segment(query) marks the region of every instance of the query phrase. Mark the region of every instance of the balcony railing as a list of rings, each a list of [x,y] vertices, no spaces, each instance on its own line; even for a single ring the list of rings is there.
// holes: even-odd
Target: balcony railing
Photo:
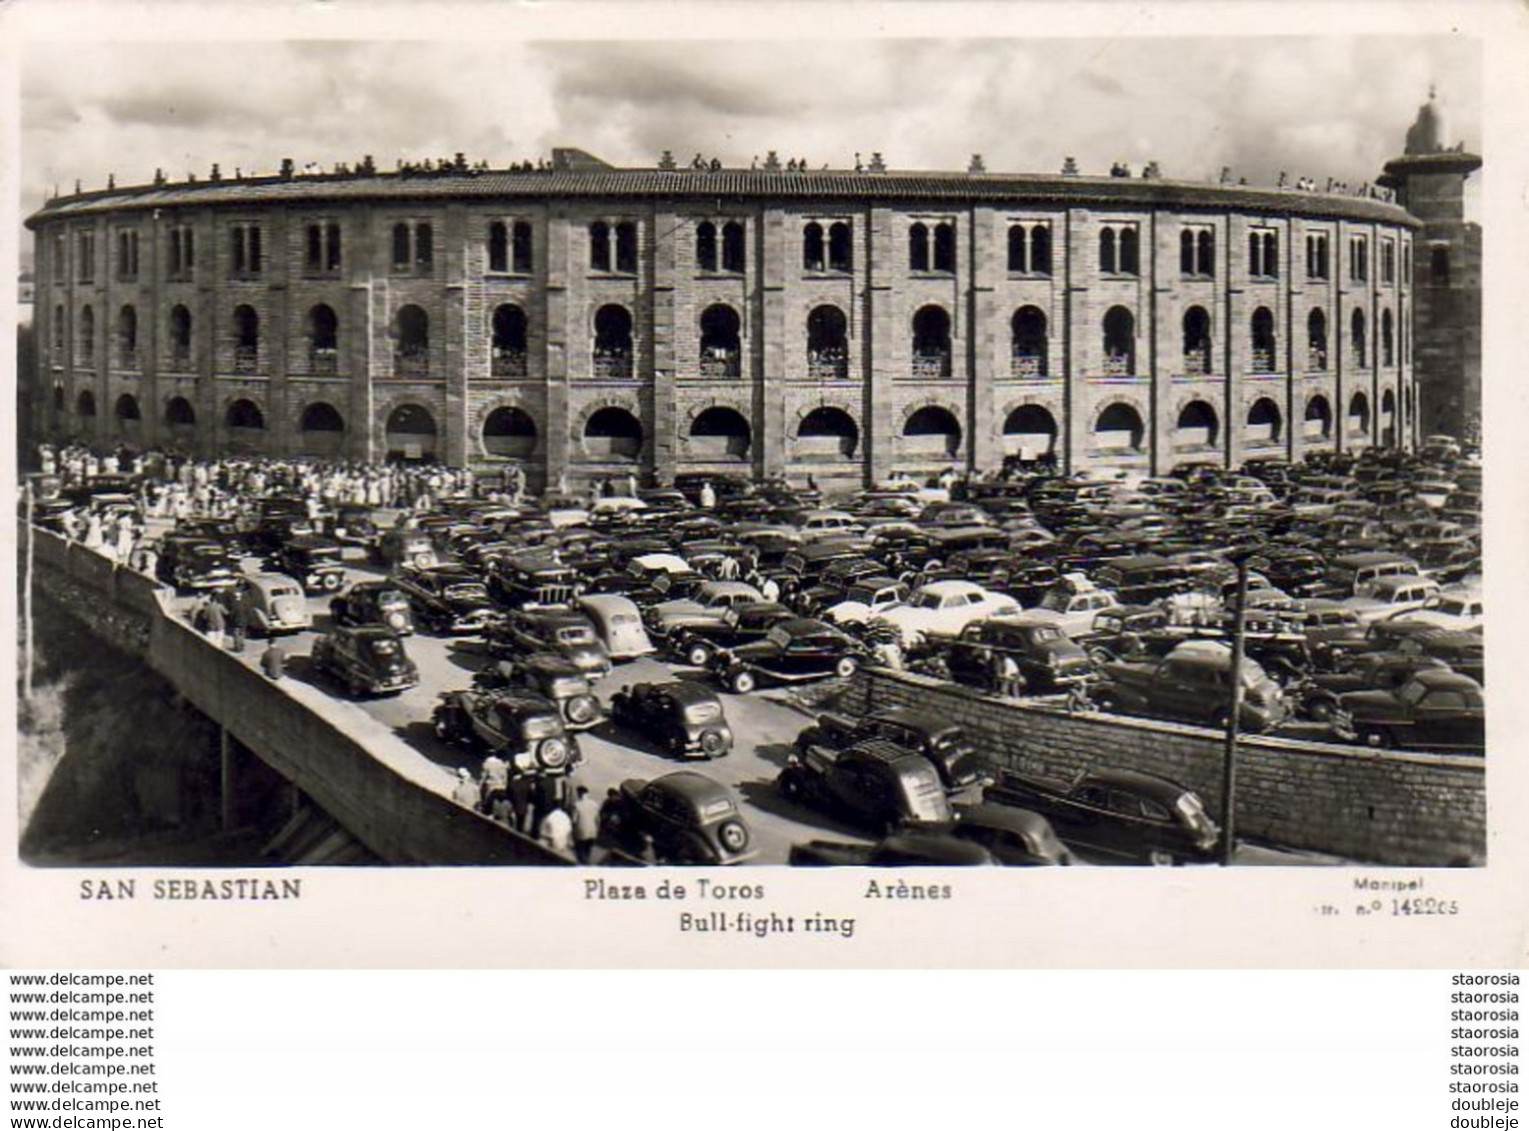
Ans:
[[[425,349],[407,349],[396,352],[394,368],[396,377],[419,378],[427,377],[429,373],[429,355]]]
[[[701,376],[705,378],[724,379],[738,378],[741,373],[740,355],[734,350],[702,357],[699,366]]]
[[[525,378],[528,374],[528,359],[526,351],[496,347],[491,354],[491,376],[499,378]]]
[[[919,379],[938,379],[951,377],[951,359],[949,353],[938,353],[936,354],[915,354],[912,359],[912,376]]]
[[[848,380],[849,367],[848,358],[845,353],[837,351],[824,351],[808,355],[808,377],[814,380],[831,381]]]
[[[1251,372],[1258,374],[1270,374],[1275,372],[1275,356],[1273,350],[1255,348],[1252,352]]]
[[[339,351],[335,348],[315,348],[310,351],[309,360],[309,366],[311,374],[328,376],[337,374],[339,370]]]
[[[168,371],[180,373],[190,372],[192,368],[192,356],[189,347],[177,347],[172,349],[168,359]]]
[[[1309,348],[1307,362],[1309,369],[1325,371],[1328,367],[1327,351],[1323,348],[1314,346]]]
[[[631,358],[625,354],[597,353],[593,359],[593,374],[595,378],[605,380],[631,380],[633,370]]]
[[[1211,371],[1210,354],[1208,349],[1188,350],[1183,355],[1183,372],[1190,376],[1207,376]]]
[[[1105,354],[1102,365],[1102,374],[1107,377],[1124,377],[1133,375],[1134,367],[1133,358],[1128,354]]]
[[[1035,354],[1012,354],[1011,359],[1011,377],[1018,379],[1042,377],[1046,376],[1045,358],[1041,355]]]
[[[128,370],[137,370],[141,367],[138,349],[125,347],[118,350],[118,364],[120,368]]]
[[[241,374],[252,374],[259,371],[259,354],[258,347],[252,346],[237,346],[234,351],[234,372]]]

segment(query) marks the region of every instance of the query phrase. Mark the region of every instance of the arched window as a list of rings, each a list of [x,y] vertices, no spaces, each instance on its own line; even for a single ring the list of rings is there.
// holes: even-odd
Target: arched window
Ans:
[[[76,403],[76,413],[83,418],[94,418],[96,414],[96,403],[94,395],[90,390],[83,390],[79,393]]]
[[[1259,398],[1250,406],[1244,430],[1245,441],[1252,446],[1275,444],[1280,441],[1282,428],[1282,415],[1276,402],[1270,398]]]
[[[738,412],[730,407],[709,407],[697,415],[689,430],[691,453],[697,459],[714,461],[747,459],[751,446],[752,431],[748,421]]]
[[[1318,394],[1313,396],[1307,401],[1303,422],[1303,437],[1308,440],[1329,440],[1332,434],[1332,408],[1326,396]]]
[[[826,263],[824,230],[820,224],[814,221],[807,224],[803,230],[803,269],[810,271],[821,271],[825,269]]]
[[[831,224],[829,231],[829,266],[831,270],[845,272],[851,271],[853,267],[853,256],[850,224],[841,221]]]
[[[385,443],[388,461],[429,461],[435,459],[438,430],[434,416],[427,408],[416,404],[404,404],[395,408],[388,416],[385,426]]]
[[[1370,430],[1370,408],[1367,396],[1362,390],[1354,393],[1350,401],[1348,416],[1348,432],[1352,435],[1367,435]]]
[[[1058,429],[1055,418],[1046,408],[1036,405],[1023,405],[1013,410],[1006,416],[1003,428],[1003,441],[1004,453],[1025,460],[1039,459],[1054,453]]]
[[[813,309],[807,317],[807,356],[809,377],[821,380],[844,380],[848,378],[849,361],[846,316],[836,306],[824,305]]]
[[[596,312],[594,324],[595,329],[593,363],[595,378],[630,380],[633,370],[633,357],[632,319],[630,312],[623,306],[611,304],[602,307]]]
[[[427,313],[419,306],[411,304],[400,308],[395,317],[394,326],[394,367],[396,375],[404,377],[428,377],[430,361],[430,343],[429,320]]]
[[[1180,232],[1180,266],[1181,274],[1188,275],[1195,274],[1195,234],[1191,230],[1185,229]]]
[[[858,444],[858,427],[848,413],[838,408],[824,406],[811,411],[801,421],[797,430],[797,456],[802,459],[835,460],[853,458]]]
[[[1313,308],[1307,318],[1308,340],[1308,367],[1313,370],[1324,371],[1328,366],[1328,338],[1325,312],[1319,308]]]
[[[225,426],[231,430],[263,431],[265,427],[264,414],[254,402],[246,398],[240,398],[230,404],[225,415]]]
[[[56,304],[53,310],[51,332],[52,348],[56,354],[62,355],[65,347],[65,326],[64,309],[62,304]]]
[[[124,305],[119,311],[117,327],[118,363],[122,369],[137,369],[139,365],[138,352],[136,309],[131,305]]]
[[[81,309],[79,323],[79,346],[80,362],[87,364],[94,363],[96,337],[95,318],[92,306],[87,304]]]
[[[1135,227],[1126,227],[1121,230],[1119,237],[1119,269],[1122,274],[1133,275],[1140,275],[1140,255],[1139,232]]]
[[[717,233],[715,224],[709,221],[703,221],[698,226],[696,232],[696,249],[697,269],[703,272],[716,272],[718,265]]]
[[[1185,405],[1178,415],[1175,436],[1175,449],[1181,451],[1212,448],[1218,443],[1219,423],[1214,409],[1206,401],[1194,400]]]
[[[190,403],[186,398],[178,396],[172,398],[167,402],[164,417],[166,424],[173,428],[194,428],[196,421],[195,411]]]
[[[1107,312],[1103,321],[1103,370],[1106,376],[1126,376],[1135,374],[1135,338],[1134,317],[1129,310],[1121,306],[1113,306]]]
[[[137,398],[130,394],[121,394],[115,404],[115,416],[120,425],[138,425],[141,421],[141,414]]]
[[[1213,276],[1215,272],[1215,233],[1207,228],[1199,232],[1196,238],[1196,266],[1198,274],[1204,276]]]
[[[333,406],[323,402],[317,402],[306,406],[300,421],[300,445],[303,454],[313,456],[333,456],[339,454],[343,448],[345,427],[343,418]]]
[[[952,273],[956,270],[956,234],[955,225],[950,222],[941,222],[934,228],[933,270],[937,272]]]
[[[259,370],[259,348],[260,342],[259,317],[254,308],[246,304],[241,304],[233,311],[234,347],[234,372],[239,373],[253,373]]]
[[[622,221],[616,225],[616,271],[625,274],[636,274],[638,267],[638,248],[637,227],[635,223],[630,221]]]
[[[1396,398],[1392,389],[1388,388],[1383,391],[1382,396],[1380,419],[1381,429],[1381,444],[1388,447],[1395,445],[1396,439],[1395,413],[1396,405]]]
[[[642,450],[644,438],[643,428],[635,416],[624,408],[606,407],[598,410],[589,417],[585,427],[583,441],[587,454],[598,460],[633,462],[638,460]]]
[[[519,407],[503,406],[493,410],[484,421],[482,432],[483,447],[487,454],[493,457],[524,460],[533,457],[537,444],[538,430],[532,418]]]
[[[1367,367],[1367,329],[1365,315],[1361,309],[1356,308],[1351,314],[1351,344],[1353,360],[1357,368],[1363,369]]]
[[[903,451],[909,455],[943,459],[954,458],[960,450],[962,429],[955,416],[947,409],[937,406],[924,406],[908,416],[903,428]]]
[[[515,304],[502,304],[495,308],[492,317],[491,376],[498,378],[524,378],[528,373],[527,318],[522,308]]]
[[[921,308],[914,316],[912,322],[912,359],[914,376],[928,378],[948,378],[951,374],[950,316],[942,307],[931,305]]]
[[[929,253],[929,234],[926,225],[917,221],[909,228],[909,270],[914,271],[928,271],[930,266]]]
[[[177,304],[171,308],[169,316],[169,363],[172,371],[185,372],[191,368],[192,331],[192,321],[190,311],[183,305]]]
[[[1031,249],[1029,271],[1037,275],[1049,276],[1052,271],[1051,236],[1049,225],[1041,223],[1031,227]]]
[[[746,270],[745,226],[737,221],[728,221],[722,227],[722,270],[728,273],[741,274]]]
[[[528,274],[532,272],[534,264],[533,251],[533,232],[531,223],[524,221],[516,221],[512,227],[511,268],[515,274]]]
[[[1395,363],[1395,338],[1393,317],[1390,309],[1385,309],[1382,314],[1381,337],[1382,365],[1386,367],[1392,367]]]
[[[338,373],[338,320],[335,312],[328,304],[320,303],[309,309],[307,322],[310,371],[316,375],[332,375]]]
[[[1277,343],[1274,316],[1267,307],[1259,307],[1253,313],[1250,327],[1252,351],[1252,373],[1274,373],[1277,368]]]
[[[741,373],[741,323],[737,312],[726,304],[714,304],[703,311],[700,320],[700,338],[699,347],[701,376],[709,378],[738,378]]]
[[[1116,236],[1114,229],[1106,227],[1102,229],[1099,235],[1099,270],[1103,273],[1112,274],[1117,271]]]
[[[1266,277],[1273,278],[1279,276],[1278,236],[1274,231],[1262,233],[1263,253],[1262,274]]]
[[[1202,376],[1211,373],[1212,345],[1209,314],[1201,307],[1192,305],[1185,313],[1183,319],[1183,366],[1186,375]]]
[[[1048,340],[1046,315],[1039,309],[1031,304],[1017,310],[1011,320],[1011,376],[1016,378],[1048,376]]]
[[[1140,414],[1134,407],[1123,403],[1116,403],[1105,408],[1098,417],[1093,431],[1095,448],[1101,452],[1134,452],[1142,450],[1145,433],[1145,427]]]
[[[494,221],[489,224],[488,241],[488,271],[498,273],[509,271],[509,236],[506,224],[501,221]]]
[[[589,227],[590,270],[608,272],[611,268],[611,245],[609,225],[602,221],[594,221]]]
[[[1015,224],[1008,227],[1007,252],[1007,270],[1012,273],[1022,273],[1028,270],[1027,244],[1027,233],[1023,226]]]

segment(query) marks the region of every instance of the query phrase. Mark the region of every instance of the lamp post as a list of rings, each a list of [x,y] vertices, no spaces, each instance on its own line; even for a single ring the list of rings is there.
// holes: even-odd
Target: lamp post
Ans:
[[[1236,756],[1242,697],[1241,671],[1243,665],[1245,630],[1245,611],[1250,553],[1244,549],[1231,556],[1237,571],[1237,578],[1233,628],[1229,708],[1227,714],[1222,777],[1221,808],[1222,825],[1221,866],[1232,864],[1235,849]]]

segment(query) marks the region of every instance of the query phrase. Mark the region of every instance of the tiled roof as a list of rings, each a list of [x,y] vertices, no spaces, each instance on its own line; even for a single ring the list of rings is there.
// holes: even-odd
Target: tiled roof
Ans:
[[[1146,179],[937,172],[860,173],[848,170],[807,171],[610,169],[585,171],[495,171],[241,179],[122,188],[55,199],[27,220],[29,227],[44,219],[92,215],[107,211],[197,206],[235,207],[286,202],[327,203],[495,198],[611,198],[633,200],[713,200],[719,198],[823,202],[978,203],[1134,207],[1160,206],[1345,217],[1406,224],[1414,222],[1401,207],[1365,197],[1304,191]]]

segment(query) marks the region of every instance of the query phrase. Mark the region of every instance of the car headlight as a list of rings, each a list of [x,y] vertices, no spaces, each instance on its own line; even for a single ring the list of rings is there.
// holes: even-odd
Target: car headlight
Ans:
[[[569,720],[576,723],[582,723],[587,722],[595,718],[598,712],[598,706],[593,696],[577,696],[568,700],[567,711]]]
[[[569,755],[569,746],[563,739],[557,738],[544,740],[537,753],[537,759],[544,768],[551,770],[561,769],[567,764]]]

